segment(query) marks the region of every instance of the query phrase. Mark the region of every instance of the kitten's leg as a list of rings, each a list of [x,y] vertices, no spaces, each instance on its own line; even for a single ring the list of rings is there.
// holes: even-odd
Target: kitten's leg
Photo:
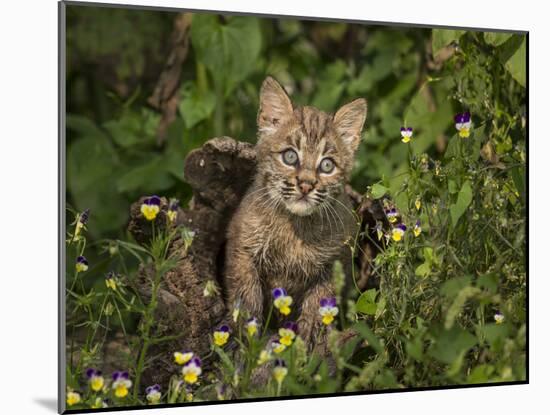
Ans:
[[[300,336],[303,338],[309,350],[317,349],[322,354],[328,353],[327,340],[327,331],[323,329],[322,319],[319,313],[320,299],[334,296],[334,288],[328,278],[317,283],[308,289],[304,296],[300,315],[297,322]]]
[[[225,275],[228,293],[228,301],[227,305],[230,313],[233,311],[233,307],[238,304],[241,310],[246,312],[252,317],[256,317],[259,321],[263,321],[263,303],[264,299],[261,282],[257,271],[249,254],[241,248],[237,248],[238,243],[233,243],[229,241],[226,256],[226,266]]]

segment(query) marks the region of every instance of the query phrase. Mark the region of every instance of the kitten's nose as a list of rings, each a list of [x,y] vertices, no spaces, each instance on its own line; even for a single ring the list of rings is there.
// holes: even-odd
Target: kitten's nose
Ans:
[[[300,190],[303,195],[307,195],[309,193],[313,190],[313,184],[309,182],[305,181],[300,183],[299,182],[298,186]]]

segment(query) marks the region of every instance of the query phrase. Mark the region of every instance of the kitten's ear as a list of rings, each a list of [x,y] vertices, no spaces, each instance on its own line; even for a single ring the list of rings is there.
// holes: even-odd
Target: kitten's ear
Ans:
[[[360,142],[361,134],[367,113],[367,103],[365,99],[359,98],[341,107],[336,113],[334,117],[334,123],[338,136],[354,153]]]
[[[258,126],[260,133],[271,133],[275,131],[281,123],[285,122],[292,114],[293,110],[291,101],[282,86],[273,78],[269,76],[263,82],[260,92],[260,105],[257,118]]]

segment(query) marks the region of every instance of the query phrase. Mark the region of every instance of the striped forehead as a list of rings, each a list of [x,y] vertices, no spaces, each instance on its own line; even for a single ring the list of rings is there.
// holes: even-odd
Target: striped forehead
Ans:
[[[326,144],[326,137],[330,130],[332,122],[332,116],[324,112],[308,107],[301,107],[298,112],[297,117],[300,124],[301,140],[300,144],[303,149],[303,145],[307,146],[308,150],[313,151],[317,149],[322,144]]]

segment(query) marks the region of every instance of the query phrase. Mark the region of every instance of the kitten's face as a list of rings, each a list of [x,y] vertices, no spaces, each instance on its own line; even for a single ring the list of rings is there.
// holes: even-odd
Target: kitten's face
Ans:
[[[283,205],[291,214],[302,216],[309,215],[331,201],[340,193],[352,167],[354,155],[360,140],[360,135],[366,115],[366,102],[361,98],[341,108],[334,116],[311,107],[306,107],[293,109],[290,100],[280,85],[272,78],[267,78],[262,86],[258,119],[259,132],[258,153],[258,172],[262,175],[264,188],[270,198],[270,204],[263,202],[267,206]]]

